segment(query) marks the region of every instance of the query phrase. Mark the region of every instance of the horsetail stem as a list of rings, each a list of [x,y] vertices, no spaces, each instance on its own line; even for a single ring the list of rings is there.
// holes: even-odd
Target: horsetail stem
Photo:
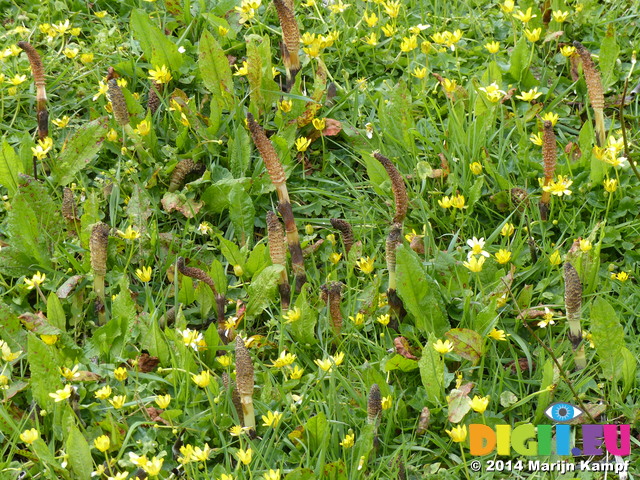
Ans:
[[[91,265],[94,276],[93,286],[100,305],[95,306],[99,316],[99,324],[104,324],[106,319],[104,311],[105,297],[105,278],[107,267],[107,253],[109,233],[109,227],[101,222],[97,222],[92,228],[89,242],[90,250]]]
[[[582,341],[581,318],[582,294],[582,285],[578,273],[571,263],[567,262],[564,265],[565,297],[565,305],[567,321],[569,326],[568,336],[575,356],[575,369],[580,370],[586,368],[586,360],[584,346]]]
[[[73,192],[69,187],[65,187],[63,191],[62,212],[63,216],[67,221],[72,222],[76,222],[78,219],[78,215],[77,208]]]
[[[242,407],[243,417],[243,423],[245,427],[255,430],[255,416],[253,402],[254,378],[254,367],[249,353],[242,338],[237,335],[235,348],[236,360],[236,383]]]
[[[285,233],[282,225],[273,211],[267,211],[266,218],[268,243],[271,260],[274,265],[281,265],[286,268]],[[284,311],[289,308],[290,298],[290,287],[286,270],[284,267],[279,278],[279,288],[281,300],[281,306]]]

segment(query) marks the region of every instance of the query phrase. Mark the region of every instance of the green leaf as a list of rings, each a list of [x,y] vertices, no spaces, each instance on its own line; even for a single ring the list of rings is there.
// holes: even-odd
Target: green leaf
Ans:
[[[51,349],[33,334],[28,334],[27,359],[29,363],[30,371],[30,385],[34,399],[42,409],[50,410],[54,400],[48,394],[63,388],[58,369],[59,363]]]
[[[525,36],[523,34],[518,41],[511,54],[511,62],[509,72],[513,79],[521,83],[522,88],[531,88],[537,85],[538,83],[531,73],[529,67],[530,67],[531,49],[534,46],[530,46]]]
[[[474,366],[479,362],[483,353],[483,339],[476,331],[462,328],[454,328],[445,333],[445,336],[453,342],[454,348],[454,352],[466,359],[471,361]]]
[[[417,360],[410,359],[396,353],[394,356],[387,360],[384,366],[384,370],[387,372],[394,370],[399,370],[403,372],[407,372],[412,371],[419,368]]]
[[[19,182],[18,174],[25,173],[23,165],[15,151],[6,141],[3,141],[0,151],[0,184],[6,187],[10,195],[13,196],[17,190]]]
[[[93,464],[90,446],[78,428],[74,424],[70,428],[68,436],[66,440],[66,452],[68,456],[68,461],[72,471],[75,473],[75,477],[79,479],[89,479],[93,470]]]
[[[62,305],[55,292],[51,292],[47,299],[47,318],[52,325],[56,327],[62,331],[65,331],[66,327],[66,319],[64,311]]]
[[[308,289],[303,288],[301,293],[296,299],[295,306],[300,308],[301,314],[300,319],[287,325],[294,339],[301,344],[305,345],[308,344],[312,345],[317,342],[315,334],[315,331],[318,318],[318,311],[308,300]]]
[[[263,243],[262,243],[255,246],[249,255],[245,264],[245,274],[249,276],[253,276],[258,273],[260,273],[265,267],[271,263],[271,262],[267,246]]]
[[[599,296],[595,300],[591,308],[591,325],[590,330],[592,337],[604,376],[611,381],[615,379],[623,365],[622,349],[625,345],[624,338],[624,331],[619,321],[614,309],[603,297]]]
[[[390,195],[391,189],[391,184],[387,173],[381,163],[368,153],[362,155],[362,157],[365,164],[368,176],[376,193],[381,196],[386,196]]]
[[[85,124],[77,130],[66,143],[57,161],[53,163],[52,170],[53,182],[60,187],[68,184],[74,180],[74,175],[84,168],[90,163],[99,151],[106,138],[108,130],[108,117],[102,117]]]
[[[153,24],[147,12],[137,9],[131,13],[130,27],[134,38],[138,41],[143,52],[148,61],[152,64],[154,68],[164,65],[168,67],[174,73],[178,71],[182,65],[183,61],[182,54],[178,51],[178,47],[157,27]]]
[[[233,85],[231,69],[227,58],[223,50],[215,39],[209,32],[205,30],[200,38],[198,63],[201,77],[205,86],[214,96],[218,102],[223,108],[232,109],[234,105],[233,98]]]
[[[235,230],[236,238],[238,238],[242,246],[250,244],[253,236],[253,232],[255,215],[255,209],[251,198],[239,184],[235,184],[232,188],[229,195],[229,215]]]
[[[195,298],[196,302],[200,305],[200,315],[203,319],[207,317],[213,306],[215,301],[213,293],[210,287],[204,282],[200,282],[195,290]]]
[[[205,190],[201,198],[205,203],[210,212],[216,213],[220,213],[229,207],[229,194],[234,185],[239,184],[244,188],[248,186],[251,178],[243,177],[242,178],[234,179],[229,178],[220,180],[216,182]]]
[[[230,265],[234,266],[239,265],[244,268],[244,265],[246,261],[246,256],[241,251],[239,247],[233,242],[225,238],[220,235],[218,235],[220,242],[219,248],[221,252]]]
[[[543,418],[545,411],[551,402],[553,391],[544,391],[548,387],[554,384],[555,377],[554,368],[554,364],[551,359],[547,359],[542,368],[542,378],[539,390],[543,392],[539,396],[534,422],[537,423]]]
[[[318,414],[310,418],[304,426],[304,431],[308,436],[310,449],[314,450],[325,444],[324,438],[328,433],[328,424],[326,416],[323,412],[319,412]]]
[[[610,86],[614,84],[616,80],[614,76],[614,70],[620,50],[616,38],[615,28],[613,23],[609,23],[606,33],[601,42],[599,56],[599,63],[602,79],[603,91],[606,92]]]
[[[170,362],[171,357],[168,345],[156,319],[153,320],[146,335],[143,335],[141,341],[142,347],[148,350],[150,355],[158,357],[161,363],[166,365]],[[204,286],[208,289],[208,286]]]
[[[397,292],[401,299],[407,312],[414,318],[415,324],[419,331],[425,334],[435,333],[435,335],[440,336],[449,329],[449,322],[442,306],[444,304],[437,282],[430,277],[423,266],[421,261],[417,254],[405,246],[399,246],[396,251],[397,287]]]
[[[422,351],[422,355],[418,363],[419,366],[422,383],[429,395],[429,400],[432,405],[440,403],[443,397],[444,377],[444,363],[443,359],[439,353],[434,350],[433,345],[438,338],[432,333],[428,337],[427,342]]]
[[[228,284],[226,274],[224,268],[219,260],[214,259],[210,268],[209,273],[210,276],[214,282],[217,291],[222,295],[226,295],[227,291]]]
[[[312,470],[305,468],[299,467],[301,468],[297,468],[289,473],[284,477],[284,480],[315,480],[317,478]]]
[[[623,381],[623,390],[620,398],[625,398],[628,394],[635,383],[637,367],[637,357],[624,346],[621,350],[623,361],[622,368],[619,374]]]
[[[235,138],[229,140],[229,167],[233,176],[236,178],[244,177],[250,165],[251,151],[251,143],[245,127],[241,124],[238,124],[234,137]]]
[[[272,265],[267,267],[259,274],[253,278],[248,289],[249,298],[247,305],[245,316],[247,320],[251,320],[261,313],[270,303],[275,297],[279,276],[284,267],[281,265]]]

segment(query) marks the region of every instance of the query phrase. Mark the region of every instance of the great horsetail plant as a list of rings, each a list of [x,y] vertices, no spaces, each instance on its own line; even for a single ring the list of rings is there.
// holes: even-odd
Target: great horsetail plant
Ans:
[[[282,29],[283,40],[281,46],[283,61],[286,70],[287,80],[283,90],[286,92],[290,91],[295,82],[295,78],[300,69],[300,62],[298,52],[300,45],[300,35],[298,26],[295,18],[293,1],[289,0],[273,0]]]
[[[202,171],[204,167],[202,164],[196,163],[189,159],[183,159],[176,165],[172,173],[171,177],[168,192],[174,192],[180,189],[183,185],[186,177],[191,173],[197,171]]]
[[[548,120],[544,122],[543,139],[542,151],[544,172],[544,187],[546,187],[552,183],[556,167],[557,156],[556,145],[556,139],[553,127],[552,122]],[[539,206],[540,208],[541,220],[548,220],[549,205],[551,197],[551,191],[543,190]]]
[[[109,232],[109,226],[102,222],[97,222],[92,228],[89,244],[90,250],[91,265],[94,277],[93,285],[98,301],[96,308],[99,318],[99,324],[105,324],[105,318],[104,308],[105,302],[105,277],[107,269],[107,255]]]
[[[300,244],[299,237],[293,214],[286,184],[286,178],[284,170],[273,145],[267,137],[265,131],[255,120],[251,113],[247,113],[247,121],[251,136],[262,157],[271,180],[276,189],[279,201],[278,208],[284,222],[288,245],[291,255],[292,267],[295,278],[295,284],[296,292],[300,292],[302,286],[306,281],[306,276],[302,251]]]
[[[395,215],[393,219],[393,223],[402,223],[405,219],[408,208],[408,198],[403,177],[392,162],[386,157],[377,152],[374,152],[373,156],[382,164],[390,178],[391,182],[392,190],[394,196],[395,210]]]
[[[153,115],[157,110],[161,103],[159,95],[162,93],[164,86],[162,83],[151,81],[147,100],[147,107]]]
[[[184,257],[178,257],[177,264],[178,271],[183,275],[202,281],[209,286],[215,298],[217,310],[217,317],[219,332],[224,330],[224,324],[225,320],[224,316],[226,304],[226,300],[224,295],[219,293],[216,288],[214,282],[208,274],[199,268],[191,267],[186,266]],[[222,339],[225,340],[227,336],[220,334]]]
[[[284,229],[277,216],[274,211],[267,211],[266,218],[268,241],[269,250],[272,264],[286,266],[285,234]],[[281,301],[281,306],[283,310],[288,310],[290,302],[290,288],[286,268],[283,268],[279,281],[279,289]]]
[[[582,61],[584,75],[591,106],[594,110],[595,128],[598,144],[601,148],[605,145],[606,136],[604,118],[604,97],[603,88],[600,75],[592,59],[589,51],[578,41],[574,41],[573,43]]]
[[[340,306],[341,302],[342,284],[339,282],[331,282],[321,287],[322,293],[322,300],[328,303],[329,313],[333,331],[336,336],[340,335],[343,324],[343,319]]]
[[[341,219],[332,218],[330,220],[332,227],[340,231],[342,240],[346,253],[348,254],[354,243],[354,239],[353,232],[352,228],[349,222]]]
[[[236,385],[230,378],[227,372],[223,372],[222,377],[223,384],[226,390],[230,392],[231,396],[231,400],[233,404],[239,418],[242,423],[243,420],[243,413],[242,404],[240,400],[240,396]]]
[[[77,208],[73,192],[69,187],[65,187],[63,191],[62,212],[63,216],[68,222],[73,223],[77,222],[79,220],[78,215]]]
[[[565,297],[565,303],[566,315],[569,328],[568,336],[571,343],[574,354],[575,369],[580,370],[586,368],[586,360],[584,346],[582,341],[581,318],[582,294],[582,283],[576,270],[571,263],[567,262],[564,265]]]
[[[111,78],[108,82],[108,92],[109,98],[112,104],[112,109],[114,117],[117,123],[124,126],[129,124],[129,114],[125,98],[115,78]]]
[[[236,383],[242,408],[243,418],[243,426],[255,431],[255,416],[253,402],[254,380],[254,367],[249,353],[241,336],[237,336],[235,348],[236,362]]]
[[[374,448],[377,448],[378,444],[377,430],[380,423],[382,410],[382,401],[380,389],[378,384],[374,383],[371,387],[369,392],[367,404],[367,420],[368,424],[373,426],[374,431],[373,438],[373,442]]]
[[[402,240],[402,227],[401,223],[394,223],[391,228],[386,240],[386,260],[389,277],[389,283],[387,293],[387,297],[390,309],[394,314],[395,319],[402,320],[406,312],[405,312],[402,301],[397,294],[396,269],[396,252],[397,246],[401,244]]]

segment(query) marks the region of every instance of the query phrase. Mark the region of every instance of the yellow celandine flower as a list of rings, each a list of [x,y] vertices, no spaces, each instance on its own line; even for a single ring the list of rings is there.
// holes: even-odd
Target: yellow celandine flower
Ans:
[[[335,14],[339,13],[343,13],[349,6],[350,8],[350,4],[344,4],[343,5],[342,0],[338,0],[337,3],[335,3],[328,5],[329,10],[333,13]]]
[[[326,119],[324,118],[314,118],[312,122],[313,125],[315,129],[321,131],[325,129],[326,127]]]
[[[245,430],[242,426],[238,425],[234,425],[234,426],[230,428],[229,432],[231,436],[240,436]]]
[[[507,301],[507,293],[503,294],[499,297],[497,299],[496,306],[499,308],[501,308],[506,305]]]
[[[486,258],[482,256],[478,257],[473,256],[467,261],[463,262],[463,266],[464,266],[472,272],[477,273],[482,271],[482,268]]]
[[[4,374],[0,374],[0,389],[8,389],[9,378],[5,375]]]
[[[336,242],[336,238],[334,234],[329,234],[326,236],[326,240],[331,243],[331,244],[335,246]]]
[[[414,26],[413,26],[408,29],[411,34],[415,35],[419,35],[421,31],[428,29],[430,25],[419,24]]]
[[[463,195],[457,195],[452,197],[451,198],[451,205],[453,208],[462,209],[466,208],[465,203],[465,199]]]
[[[229,474],[223,474],[216,480],[234,480],[233,476]],[[312,1],[314,0],[309,0]]]
[[[559,175],[557,180],[553,181],[547,185],[544,185],[544,180],[541,178],[539,178],[539,182],[544,192],[549,192],[553,195],[561,197],[564,195],[571,195],[572,191],[568,188],[572,185],[573,181],[561,175]]]
[[[540,38],[542,32],[542,28],[536,28],[532,30],[526,29],[525,28],[524,32],[527,39],[528,40],[533,43],[537,42]]]
[[[451,198],[447,196],[443,196],[443,198],[438,200],[438,203],[441,207],[446,209],[451,208],[452,204],[451,202]]]
[[[115,129],[111,128],[107,134],[107,139],[112,142],[116,142],[118,139],[118,134]]]
[[[467,437],[467,429],[466,425],[459,425],[451,430],[445,430],[446,432],[451,438],[455,443],[461,443],[465,441]]]
[[[73,368],[74,369],[70,369],[66,367],[59,367],[60,374],[65,378],[65,379],[70,380],[77,376],[78,376],[77,372],[80,366],[76,364]]]
[[[105,386],[101,388],[94,393],[94,396],[99,399],[104,400],[110,397],[112,393],[112,389],[109,385],[105,385]]]
[[[515,6],[514,0],[505,0],[504,3],[503,3],[499,5],[501,9],[504,13],[510,13],[514,10]]]
[[[504,249],[500,249],[495,255],[496,259],[497,260],[499,264],[503,264],[507,263],[511,260],[511,256],[513,254],[509,251]]]
[[[432,38],[435,43],[443,45],[451,49],[452,51],[455,50],[455,44],[459,42],[462,38],[463,34],[461,30],[458,29],[453,32],[448,31],[440,32],[435,33]]]
[[[94,14],[97,18],[101,19],[105,17],[108,13],[107,11],[103,10],[102,11],[94,12]]]
[[[500,48],[500,44],[498,41],[494,41],[488,43],[484,45],[484,47],[489,53],[494,54],[498,52]]]
[[[304,369],[303,369],[296,365],[297,366],[291,367],[290,366],[289,378],[293,380],[296,380],[301,378],[304,372]]]
[[[382,398],[381,403],[382,409],[385,410],[392,408],[393,400],[392,396],[389,395]]]
[[[114,377],[119,381],[123,381],[127,379],[128,375],[128,374],[127,370],[123,367],[119,367],[114,370]]]
[[[592,249],[592,245],[589,239],[580,239],[579,242],[579,247],[581,251],[585,253],[591,250]]]
[[[210,383],[210,372],[207,370],[205,370],[196,375],[197,374],[192,374],[191,373],[193,382],[196,383],[197,386],[201,388],[206,388]]]
[[[154,65],[154,69],[149,70],[149,74],[148,79],[149,79],[159,84],[164,84],[168,83],[172,80],[172,76],[167,66],[163,64],[159,67]]]
[[[42,24],[38,25],[38,29],[39,29],[41,33],[45,34],[51,37],[55,37],[57,34],[51,25],[47,23]]]
[[[389,0],[388,0],[382,4],[385,12],[390,18],[396,18],[399,14],[401,4],[400,0],[393,1]]]
[[[553,319],[553,314],[549,309],[548,307],[545,307],[545,313],[542,321],[538,322],[538,327],[542,328],[546,328],[546,326],[555,324],[555,322]]]
[[[111,399],[109,399],[109,403],[117,410],[123,407],[126,402],[126,396],[124,395],[119,395],[115,396]]]
[[[349,316],[349,318],[354,324],[354,325],[358,326],[363,324],[365,320],[365,316],[362,312],[358,312],[355,316]]]
[[[477,162],[474,162],[468,165],[471,171],[474,175],[480,175],[482,172],[483,168],[481,163]]]
[[[559,23],[563,23],[568,17],[570,12],[568,11],[567,11],[556,10],[552,11],[552,19]]]
[[[305,152],[311,144],[311,140],[309,138],[305,137],[300,137],[295,141],[295,145],[298,152]]]
[[[384,326],[386,326],[389,324],[390,320],[390,314],[384,314],[379,316],[377,316],[379,317],[375,320],[379,323]]]
[[[291,111],[292,107],[292,101],[288,99],[284,99],[278,102],[278,107],[282,112],[287,113]]]
[[[63,128],[67,126],[69,122],[70,118],[68,115],[64,115],[62,118],[58,118],[53,120],[51,122],[59,128]]]
[[[614,278],[622,282],[626,282],[629,278],[629,274],[626,272],[623,271],[616,274],[613,274],[612,272],[612,278]]]
[[[25,443],[29,445],[30,445],[36,441],[40,436],[39,431],[34,428],[23,431],[20,435],[19,438]]]
[[[150,476],[156,476],[161,472],[162,466],[164,462],[164,458],[158,458],[154,456],[151,460],[147,461],[144,465],[141,466],[146,473]]]
[[[218,30],[218,34],[222,37],[225,37],[229,31],[229,29],[221,25],[219,25],[217,29]]]
[[[433,347],[436,351],[437,352],[441,354],[445,354],[451,352],[454,348],[454,347],[453,343],[449,340],[448,339],[443,342],[442,340],[438,339],[434,344],[433,342]]]
[[[340,259],[342,258],[342,254],[340,253],[334,252],[330,254],[329,259],[333,264],[335,264],[339,263]]]
[[[612,193],[616,191],[618,187],[618,183],[617,179],[605,179],[603,183],[605,191]]]
[[[374,264],[375,258],[371,259],[368,255],[365,259],[365,257],[361,257],[360,259],[356,261],[356,265],[363,273],[368,274],[372,273],[374,269]]]
[[[149,461],[146,455],[140,456],[132,452],[129,452],[129,461],[133,464],[139,467],[146,465]]]
[[[220,356],[216,357],[216,360],[221,366],[226,368],[226,367],[230,366],[233,362],[233,358],[229,355],[222,355],[224,356]]]
[[[454,92],[457,88],[457,81],[455,80],[451,80],[443,77],[442,84],[443,87],[446,92],[450,93]]]
[[[355,434],[351,433],[348,433],[343,439],[340,443],[340,444],[344,449],[348,449],[354,446],[355,442]]]
[[[502,228],[500,234],[505,237],[510,237],[515,232],[515,228],[513,224],[511,223],[506,223]]]
[[[287,313],[283,314],[283,318],[286,320],[285,324],[292,323],[297,321],[300,320],[301,316],[302,313],[300,308],[296,306],[288,310]]]
[[[486,87],[480,87],[479,90],[483,92],[488,100],[493,103],[496,103],[502,100],[502,98],[506,95],[505,91],[501,90],[497,83],[493,82],[492,84]]]
[[[305,45],[309,45],[313,44],[316,40],[316,35],[315,33],[305,32],[301,37],[301,42]]]
[[[67,384],[63,389],[57,390],[57,391],[53,393],[49,393],[49,396],[54,399],[55,403],[65,400],[71,396],[72,388],[70,384]]]
[[[506,337],[511,335],[509,334],[505,334],[504,330],[499,330],[495,328],[493,328],[491,332],[487,335],[491,338],[497,341],[506,341]]]
[[[63,35],[72,29],[71,25],[68,19],[67,19],[63,22],[56,24],[55,23],[52,27],[59,35]]]
[[[248,73],[248,63],[244,60],[239,68],[237,65],[233,65],[236,70],[236,72],[232,75],[237,76],[246,76]]]
[[[378,23],[379,19],[379,17],[374,13],[365,12],[363,16],[363,18],[369,27],[372,28]]]
[[[472,249],[468,253],[468,259],[476,255],[480,255],[487,258],[491,255],[488,252],[484,250],[485,241],[484,238],[477,239],[475,236],[471,239],[467,240],[467,245]]]
[[[562,261],[560,253],[557,249],[550,255],[549,260],[551,264],[555,266],[560,264]]]
[[[22,35],[30,33],[30,30],[22,25],[20,25],[16,27],[11,31],[9,33],[18,35]]]
[[[47,335],[43,334],[39,336],[41,339],[45,344],[50,346],[55,344],[58,341],[59,337],[58,335]]]
[[[406,53],[411,51],[418,47],[417,36],[413,36],[407,37],[403,37],[401,43],[400,48],[402,52]]]
[[[96,101],[100,96],[105,95],[108,93],[108,86],[105,82],[101,81],[99,81],[99,87],[98,92],[97,94],[93,96],[93,101]]]
[[[165,394],[167,395],[157,395],[155,398],[155,402],[158,406],[158,407],[162,409],[166,409],[169,405],[172,399],[171,395],[169,394]]]
[[[532,134],[529,139],[533,144],[538,146],[542,146],[543,142],[543,141],[542,137],[540,133],[535,133],[537,134]]]
[[[80,35],[81,31],[81,28],[77,27],[78,28],[73,28],[70,30],[70,34],[73,36],[77,36]]]
[[[128,478],[129,474],[129,472],[125,471],[124,472],[120,472],[115,474],[115,476],[109,476],[108,475],[107,480],[125,480]]]
[[[560,48],[560,53],[565,57],[570,57],[576,53],[576,49],[574,46],[570,45],[566,45]]]
[[[537,87],[535,87],[526,92],[522,92],[520,95],[516,95],[516,98],[528,102],[530,102],[540,97],[543,93],[537,91]]]
[[[490,398],[489,396],[484,397],[480,397],[476,395],[473,400],[469,400],[470,407],[476,412],[481,414],[485,412],[488,406]]]
[[[426,55],[430,53],[432,49],[432,45],[431,42],[427,41],[425,41],[421,43],[421,52],[425,54]]]
[[[111,444],[110,442],[110,438],[106,435],[102,435],[94,439],[94,445],[100,452],[104,452],[108,450],[109,449]]]
[[[176,333],[181,337],[182,342],[185,346],[189,347],[196,351],[206,347],[206,343],[203,336],[201,332],[187,328],[183,330],[176,329]]]
[[[344,352],[339,352],[334,356],[330,356],[331,359],[337,367],[343,363],[344,357],[345,356]]]
[[[314,363],[321,369],[326,372],[330,372],[332,369],[333,365],[330,358],[328,359],[318,359],[314,360]]]
[[[537,17],[537,15],[533,14],[532,13],[532,9],[530,6],[525,13],[520,10],[513,14],[513,17],[525,24],[526,24],[532,19]]]
[[[72,47],[68,47],[63,50],[63,53],[67,58],[71,59],[75,58],[78,54],[80,49]]]
[[[4,341],[0,339],[0,351],[2,355],[2,359],[6,362],[11,362],[19,357],[22,351],[12,352],[8,344]]]
[[[28,291],[29,290],[33,290],[31,289],[38,287],[44,282],[46,278],[46,274],[44,274],[39,271],[38,270],[34,276],[30,279],[25,278],[24,281],[27,286]]]
[[[284,349],[280,354],[278,358],[273,362],[272,366],[276,368],[283,368],[288,366],[294,363],[297,357],[295,354],[289,353]]]
[[[134,132],[141,136],[145,136],[149,134],[151,130],[150,120],[145,119],[141,121],[140,121],[134,130]]]
[[[85,65],[86,65],[93,62],[94,58],[94,54],[92,53],[85,53],[80,55],[80,61]]]
[[[252,458],[252,450],[253,449],[249,448],[247,450],[239,449],[237,450],[236,455],[239,461],[243,463],[244,465],[248,465],[251,462]]]
[[[559,115],[555,113],[551,112],[548,112],[541,116],[542,121],[550,121],[552,124],[552,126],[555,126],[559,119]]]
[[[423,79],[426,77],[427,73],[427,69],[424,67],[415,67],[412,72],[411,75],[419,79]]]
[[[279,423],[283,415],[277,411],[271,412],[273,411],[268,411],[266,415],[261,416],[263,422],[262,426],[271,427],[275,428]]]
[[[271,469],[269,471],[263,474],[263,479],[266,480],[280,480],[281,476],[280,471],[279,469],[275,470]]]
[[[382,26],[382,30],[386,37],[392,37],[397,32],[397,28],[392,24],[389,24]]]
[[[209,457],[212,450],[206,442],[203,448],[197,447],[194,448],[191,457],[193,461],[198,461],[203,462],[207,461]]]
[[[152,276],[152,268],[143,265],[141,269],[136,269],[135,274],[141,282],[146,283],[150,281]]]

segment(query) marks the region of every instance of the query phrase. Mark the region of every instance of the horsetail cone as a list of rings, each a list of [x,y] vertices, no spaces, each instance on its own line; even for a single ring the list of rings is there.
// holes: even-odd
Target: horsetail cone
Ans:
[[[36,88],[37,114],[38,135],[41,140],[48,136],[48,112],[46,108],[46,104],[47,98],[46,93],[44,71],[43,64],[40,56],[30,43],[23,41],[16,43],[27,55],[31,68],[32,74]]]
[[[589,51],[578,41],[574,41],[573,43],[582,61],[584,75],[590,102],[594,111],[595,127],[599,146],[604,146],[605,142],[604,107],[604,97],[603,88],[600,75],[592,59]]]
[[[382,164],[390,178],[394,197],[395,209],[395,215],[393,219],[393,223],[402,223],[405,219],[408,208],[408,198],[403,177],[392,162],[386,157],[377,152],[372,155]]]
[[[564,265],[565,297],[565,304],[567,321],[569,326],[569,331],[568,335],[575,355],[575,366],[577,370],[585,368],[586,364],[584,345],[582,342],[581,319],[582,293],[582,284],[575,268],[568,261]]]
[[[295,81],[296,76],[300,68],[300,62],[298,52],[300,45],[300,35],[298,26],[295,17],[292,0],[273,0],[281,26],[283,38],[282,46],[283,62],[287,72],[287,82],[286,89],[288,92]]]
[[[353,245],[354,241],[353,231],[351,225],[347,221],[340,219],[332,218],[330,220],[332,227],[340,231],[345,251],[348,254],[350,250]]]
[[[551,121],[545,121],[544,123],[542,151],[544,174],[544,185],[547,186],[552,182],[556,167],[557,158],[556,139],[555,134],[553,129],[553,125]],[[541,220],[547,220],[551,193],[543,190],[540,203]]]
[[[62,212],[63,216],[67,221],[74,222],[78,220],[77,208],[72,190],[68,187],[65,187],[63,191]]]
[[[156,112],[159,107],[161,103],[159,95],[163,90],[163,84],[154,81],[150,81],[150,88],[148,93],[147,106],[148,110],[150,110],[152,114]]]
[[[174,192],[182,187],[184,183],[186,176],[194,170],[198,169],[198,165],[190,159],[183,159],[177,164],[172,173],[171,177],[168,192]]]
[[[242,338],[239,335],[236,339],[235,351],[236,357],[236,383],[242,407],[244,427],[255,429],[255,417],[253,404],[254,378],[254,367],[249,353]]]
[[[339,282],[332,282],[322,286],[322,296],[323,300],[328,302],[330,318],[333,330],[336,335],[340,335],[343,324],[343,319],[340,306],[341,302],[342,284]]]
[[[389,289],[396,290],[396,248],[401,242],[401,231],[402,227],[400,223],[394,223],[391,228],[386,240],[386,261],[389,274]]]
[[[372,424],[377,426],[380,422],[380,418],[382,410],[381,392],[378,384],[374,383],[371,387],[369,392],[367,406],[367,419],[369,424]]]
[[[274,265],[286,266],[285,232],[274,211],[268,211],[266,215],[267,232],[268,238],[268,243],[271,260]],[[286,268],[281,271],[279,282],[279,288],[281,299],[281,305],[283,309],[288,309],[290,300],[290,288]]]
[[[214,282],[208,274],[202,270],[198,268],[186,266],[184,257],[178,257],[177,262],[177,266],[178,270],[182,275],[202,281],[210,287],[216,301],[218,322],[219,326],[225,322],[224,315],[226,304],[224,295],[219,293],[216,288]]]
[[[99,276],[103,277],[106,275],[107,263],[107,254],[109,231],[109,227],[100,221],[93,226],[90,237],[90,248],[91,266],[95,276]]]
[[[108,92],[109,98],[112,104],[112,110],[117,123],[123,126],[129,124],[129,114],[125,98],[120,87],[117,83],[116,79],[113,78],[108,81]]]
[[[280,185],[285,185],[286,177],[281,162],[273,145],[267,137],[263,128],[256,122],[254,117],[251,113],[247,113],[247,121],[249,130],[252,138],[264,162],[270,178],[277,190]],[[279,201],[283,201],[280,190],[278,190]],[[288,193],[285,200],[289,201]]]

